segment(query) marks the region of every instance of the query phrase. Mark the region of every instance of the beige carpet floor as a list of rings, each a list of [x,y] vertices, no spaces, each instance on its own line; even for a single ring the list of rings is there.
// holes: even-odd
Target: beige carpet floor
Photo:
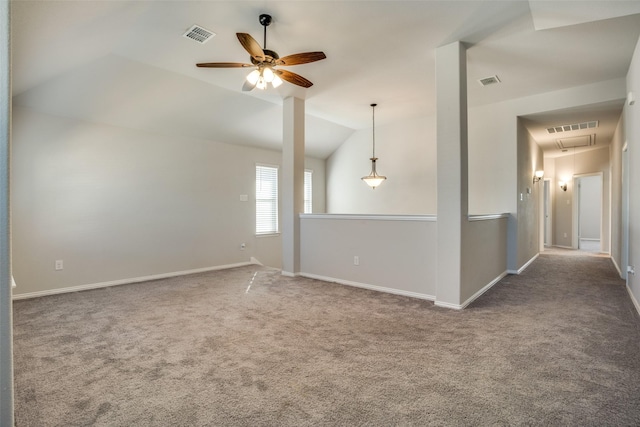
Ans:
[[[277,271],[255,266],[15,302],[15,374],[17,426],[391,426],[640,426],[640,320],[609,258],[543,253],[521,276],[508,276],[463,312],[439,308],[429,302],[301,278],[284,278]]]

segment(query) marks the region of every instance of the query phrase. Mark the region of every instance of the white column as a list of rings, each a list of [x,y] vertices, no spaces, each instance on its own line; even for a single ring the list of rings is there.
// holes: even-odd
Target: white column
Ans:
[[[10,151],[11,93],[10,73],[11,69],[10,58],[10,16],[9,12],[10,4],[9,0],[0,0],[0,426],[14,426],[13,405],[13,371],[12,348],[12,321],[10,241],[9,179]]]
[[[466,49],[459,41],[436,49],[436,93],[437,115],[437,218],[438,230],[437,245],[438,263],[436,297],[436,305],[455,307],[461,305],[463,224],[468,218],[468,159],[466,73]]]
[[[305,110],[304,100],[293,97],[289,97],[284,100],[283,111],[283,146],[281,184],[281,195],[282,253],[282,275],[295,276],[300,271],[300,222],[299,215],[304,209],[304,194]]]

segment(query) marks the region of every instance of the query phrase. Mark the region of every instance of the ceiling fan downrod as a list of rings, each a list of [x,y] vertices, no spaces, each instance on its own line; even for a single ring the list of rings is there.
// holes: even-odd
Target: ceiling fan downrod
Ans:
[[[264,28],[263,49],[266,49],[266,41],[267,27],[271,24],[272,20],[272,19],[271,15],[266,14],[263,14],[259,15],[259,21],[260,23]]]

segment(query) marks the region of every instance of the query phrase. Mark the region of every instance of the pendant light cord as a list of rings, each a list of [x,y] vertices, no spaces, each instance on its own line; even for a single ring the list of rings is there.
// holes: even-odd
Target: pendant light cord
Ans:
[[[373,149],[372,158],[375,158],[375,107],[378,105],[374,103],[375,104],[371,104],[372,110],[372,139],[373,145],[372,143]]]

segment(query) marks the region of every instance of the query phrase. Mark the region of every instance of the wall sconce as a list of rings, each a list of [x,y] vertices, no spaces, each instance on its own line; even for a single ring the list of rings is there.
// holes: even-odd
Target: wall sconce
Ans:
[[[542,170],[537,170],[534,175],[533,180],[534,185],[536,183],[542,179],[544,175],[544,171]]]
[[[562,190],[566,192],[567,190],[567,183],[563,181],[559,181],[559,185]]]

